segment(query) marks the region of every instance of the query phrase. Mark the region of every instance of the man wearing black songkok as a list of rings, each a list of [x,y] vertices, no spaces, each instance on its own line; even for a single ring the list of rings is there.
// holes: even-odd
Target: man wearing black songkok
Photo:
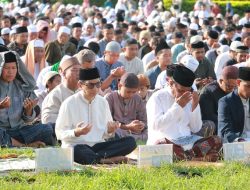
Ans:
[[[234,142],[245,141],[245,138],[250,138],[250,105],[249,101],[250,95],[250,67],[239,67],[239,77],[237,80],[237,86],[238,88],[231,93],[224,97],[219,100],[218,113],[218,130],[220,131],[224,141],[227,142]]]
[[[220,138],[216,136],[212,136],[205,138],[192,134],[200,131],[202,124],[198,95],[192,91],[192,87],[195,77],[194,73],[186,67],[180,65],[174,69],[172,80],[169,81],[169,86],[154,93],[149,100],[147,104],[148,130],[148,138],[147,145],[162,144],[173,144],[174,157],[181,160],[197,160],[216,161],[218,158],[218,152],[221,147],[221,142]]]
[[[28,31],[27,27],[23,26],[16,28],[16,37],[15,41],[11,42],[8,46],[8,49],[14,51],[15,51],[20,55],[18,56],[23,56],[25,53],[27,48],[28,42]]]
[[[82,164],[111,163],[126,161],[126,157],[123,157],[135,149],[136,145],[135,141],[133,137],[126,137],[115,140],[109,140],[105,142],[105,140],[113,136],[117,128],[119,128],[121,124],[113,121],[109,108],[108,102],[98,94],[101,86],[100,76],[97,68],[92,68],[90,69],[81,69],[80,71],[78,84],[81,90],[77,93],[68,98],[62,103],[56,123],[56,134],[58,139],[62,141],[62,147],[74,147],[74,158],[75,162]]]

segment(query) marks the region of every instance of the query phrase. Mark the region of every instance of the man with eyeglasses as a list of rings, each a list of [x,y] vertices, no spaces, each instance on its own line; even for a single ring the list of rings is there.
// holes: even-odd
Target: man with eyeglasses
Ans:
[[[220,130],[224,142],[232,142],[249,141],[250,137],[250,100],[249,102],[250,94],[250,67],[239,67],[239,76],[237,80],[237,88],[232,92],[219,100],[218,111],[218,130]]]
[[[174,157],[179,160],[194,160],[199,161],[203,160],[208,161],[216,161],[219,157],[218,152],[222,146],[220,138],[216,136],[212,136],[204,138],[194,134],[201,130],[202,124],[199,102],[199,98],[197,93],[193,93],[192,87],[191,87],[195,79],[195,74],[190,69],[177,64],[173,71],[173,75],[171,80],[169,80],[169,86],[154,93],[149,100],[146,106],[147,111],[148,131],[148,138],[147,145],[166,144],[173,144]]]
[[[56,121],[59,111],[61,105],[64,100],[77,92],[78,90],[79,71],[81,67],[81,66],[78,61],[77,58],[68,56],[70,57],[64,59],[60,64],[59,68],[59,72],[61,75],[62,79],[62,83],[55,88],[52,92],[48,94],[44,100],[42,106],[42,123],[50,123],[54,124]]]
[[[216,131],[217,131],[218,117],[218,103],[219,99],[225,96],[231,92],[236,88],[236,81],[238,77],[238,68],[237,68],[233,66],[227,66],[223,68],[223,69],[221,78],[207,85],[201,90],[199,103],[200,103],[202,119],[204,121],[212,121],[216,127]]]
[[[101,86],[100,76],[97,68],[91,68],[89,69],[80,69],[78,86],[80,87],[80,91],[63,102],[56,123],[56,134],[58,139],[62,141],[62,147],[74,147],[74,161],[81,164],[114,163],[119,163],[127,161],[126,155],[133,151],[136,147],[135,140],[131,137],[126,137],[115,140],[108,139],[113,136],[115,132],[120,126],[119,122],[114,122],[110,112],[108,102],[102,97],[98,93]]]

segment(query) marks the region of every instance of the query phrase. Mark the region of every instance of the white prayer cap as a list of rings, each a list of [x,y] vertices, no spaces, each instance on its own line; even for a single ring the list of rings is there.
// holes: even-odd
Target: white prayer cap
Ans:
[[[26,15],[24,14],[29,12],[29,8],[27,7],[23,8],[21,8],[18,12],[22,15]]]
[[[3,28],[1,31],[1,35],[9,34],[10,33],[10,29],[8,28]]]
[[[220,13],[218,14],[217,14],[216,18],[220,18],[223,19],[223,15]]]
[[[54,24],[59,24],[57,23],[63,24],[63,18],[59,17],[58,17],[54,19]]]
[[[180,61],[181,65],[182,64],[187,68],[194,72],[195,72],[199,65],[199,62],[191,55],[186,55],[182,57]]]
[[[221,45],[218,49],[219,53],[223,53],[229,51],[230,47],[227,45]]]
[[[16,29],[12,29],[9,34],[10,35],[16,34]]]
[[[191,23],[189,27],[189,29],[194,30],[198,31],[197,30],[199,29],[197,24],[195,23]]]
[[[59,35],[63,33],[65,33],[69,35],[70,35],[70,31],[71,32],[70,28],[69,28],[65,26],[61,26],[59,29],[58,34]]]
[[[243,46],[245,45],[241,42],[239,41],[233,41],[230,46],[230,50],[235,51],[236,51],[236,50],[239,46]]]
[[[17,24],[15,26],[14,24],[11,28],[11,29],[15,29],[21,26]]]
[[[73,56],[65,55],[64,55],[59,64],[59,66],[65,61]]]
[[[189,23],[186,21],[185,20],[181,20],[180,23],[181,24],[186,26],[189,27]]]
[[[202,36],[198,35],[194,35],[196,36],[192,36],[190,40],[190,44],[196,43],[202,41],[203,41]]]
[[[83,24],[83,21],[81,17],[77,16],[75,17],[73,17],[70,22],[70,26],[71,25],[75,23],[79,23]]]
[[[48,71],[45,75],[43,81],[44,86],[46,86],[47,82],[53,77],[57,75],[59,75],[59,73],[55,71]]]
[[[36,25],[30,24],[32,25],[30,25],[27,27],[28,31],[28,33],[33,33],[38,32],[37,29]]]
[[[39,39],[34,39],[36,40],[32,40],[34,41],[32,42],[34,46],[35,47],[39,47],[44,48],[44,41]]]
[[[86,22],[85,22],[83,26],[85,30],[86,29],[87,29],[88,26],[92,26],[93,27],[94,26],[93,23],[92,23],[88,21]]]

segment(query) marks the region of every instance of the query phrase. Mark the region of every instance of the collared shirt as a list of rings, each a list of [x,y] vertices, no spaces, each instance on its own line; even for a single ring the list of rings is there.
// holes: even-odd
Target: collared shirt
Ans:
[[[89,103],[84,97],[81,90],[80,91],[63,102],[56,122],[56,134],[58,139],[62,141],[62,147],[70,147],[74,146],[78,144],[86,144],[92,146],[97,143],[102,142],[111,135],[107,131],[107,124],[109,121],[113,121],[109,108],[108,102],[102,97],[98,95]],[[79,136],[80,137],[75,137],[74,131],[78,123],[83,122],[86,124],[91,124],[92,128],[88,134]]]
[[[158,64],[157,66],[155,66],[149,70],[145,73],[148,77],[150,81],[150,87],[151,89],[155,89],[155,85],[158,75],[162,72]]]
[[[133,121],[134,120],[138,120],[144,122],[145,126],[147,125],[147,121],[146,110],[145,105],[143,101],[139,95],[135,94],[131,99],[125,100],[119,95],[118,91],[114,91],[106,95],[105,97],[107,100],[108,101],[112,116],[115,121],[118,121],[122,123],[127,124]]]
[[[156,143],[156,141],[161,139],[166,138],[170,140],[174,140],[182,137],[189,136],[193,133],[197,132],[201,129],[202,123],[200,109],[199,104],[192,113],[192,103],[190,102],[183,108],[177,103],[169,87],[167,87],[158,91],[154,93],[148,101],[146,107],[147,111],[148,135],[148,139],[147,144],[151,145]]]
[[[216,77],[213,66],[207,59],[208,58],[204,58],[201,62],[200,60],[198,67],[194,73],[195,73],[196,78],[200,78],[202,79],[206,78],[211,77],[214,79],[216,79]]]
[[[105,60],[103,56],[102,58],[101,58],[96,61],[96,65],[94,66],[96,66],[98,70],[100,75],[101,81],[103,81],[110,75],[111,71],[112,70],[118,68],[116,67],[120,67],[124,65],[121,62],[117,61],[117,62],[113,64],[108,64]],[[115,80],[114,79],[110,86],[112,90],[116,90],[117,88],[117,81]]]
[[[16,41],[12,42],[7,46],[9,50],[14,51],[16,51],[19,55],[20,57],[24,55],[26,51],[27,47],[28,44],[25,44],[23,48],[20,48],[16,42],[14,42]]]

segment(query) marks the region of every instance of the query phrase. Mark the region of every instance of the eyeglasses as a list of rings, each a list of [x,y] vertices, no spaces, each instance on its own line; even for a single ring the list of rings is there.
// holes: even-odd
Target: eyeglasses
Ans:
[[[84,84],[86,86],[90,89],[94,89],[94,87],[100,88],[101,86],[101,82],[100,81],[96,83],[83,82],[82,84]]]

